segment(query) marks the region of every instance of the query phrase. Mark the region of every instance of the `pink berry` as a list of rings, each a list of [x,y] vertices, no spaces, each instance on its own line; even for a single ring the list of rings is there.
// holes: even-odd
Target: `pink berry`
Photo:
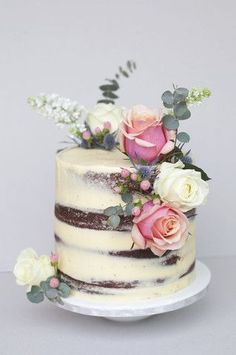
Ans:
[[[50,281],[49,285],[50,285],[51,288],[57,288],[59,286],[60,282],[58,278],[53,277]]]
[[[131,175],[131,179],[132,181],[136,181],[138,176],[137,175],[136,173],[132,173]]]
[[[88,131],[84,131],[82,135],[83,139],[85,140],[89,140],[91,136],[91,135],[90,131],[86,130]]]
[[[148,180],[144,180],[140,183],[140,187],[143,191],[147,191],[150,187],[151,185],[150,182]]]
[[[125,169],[122,169],[121,173],[121,177],[123,178],[127,178],[130,174],[129,170]]]
[[[104,122],[103,125],[104,129],[106,129],[110,130],[111,128],[111,123],[108,121]]]
[[[97,134],[101,133],[101,129],[98,127],[95,128],[95,133]]]
[[[120,193],[121,192],[121,188],[117,186],[115,187],[114,187],[113,191],[116,193]]]
[[[51,254],[50,259],[51,263],[53,263],[53,264],[57,262],[58,260],[58,258],[56,254]]]
[[[142,210],[138,207],[134,207],[132,210],[132,215],[136,217],[140,215],[141,211]]]

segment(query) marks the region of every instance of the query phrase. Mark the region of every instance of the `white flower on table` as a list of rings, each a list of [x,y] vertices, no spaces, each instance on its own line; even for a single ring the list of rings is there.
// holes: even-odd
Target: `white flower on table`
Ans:
[[[29,291],[33,285],[38,286],[41,281],[45,281],[48,277],[53,276],[55,272],[54,268],[51,263],[50,257],[45,255],[39,256],[37,254],[32,248],[27,248],[21,252],[17,259],[17,261],[13,272],[16,278],[17,285],[27,286]]]

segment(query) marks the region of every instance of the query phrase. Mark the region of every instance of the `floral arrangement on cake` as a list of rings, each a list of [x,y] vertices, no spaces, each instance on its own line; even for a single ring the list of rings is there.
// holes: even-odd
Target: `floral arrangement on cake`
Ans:
[[[152,252],[158,256],[163,256],[168,250],[177,250],[183,246],[189,235],[189,217],[196,215],[196,208],[205,203],[209,190],[208,183],[209,177],[201,168],[192,163],[191,149],[184,149],[190,140],[189,134],[179,129],[181,123],[191,117],[191,106],[200,103],[212,94],[208,88],[198,88],[188,89],[174,85],[172,89],[164,92],[161,97],[163,105],[161,109],[149,108],[143,105],[137,105],[129,109],[125,109],[115,103],[122,78],[128,78],[136,69],[135,61],[128,61],[125,67],[120,67],[113,79],[106,79],[106,83],[100,86],[102,96],[93,109],[88,109],[74,101],[55,95],[41,95],[28,98],[28,104],[42,115],[52,119],[60,126],[67,126],[69,131],[69,143],[73,143],[84,149],[92,149],[97,148],[109,151],[115,149],[121,150],[130,161],[130,169],[121,169],[114,190],[114,194],[120,194],[120,205],[107,207],[103,212],[107,217],[105,223],[112,229],[116,229],[124,217],[132,217],[132,228],[131,235],[133,242],[131,249],[135,244],[142,249],[150,248]],[[61,281],[57,273],[57,259],[56,255],[38,257],[33,249],[26,249],[19,256],[14,271],[18,284],[27,286],[27,297],[31,302],[40,303],[46,296],[50,301],[62,303],[61,297],[67,297],[70,293],[70,287]]]

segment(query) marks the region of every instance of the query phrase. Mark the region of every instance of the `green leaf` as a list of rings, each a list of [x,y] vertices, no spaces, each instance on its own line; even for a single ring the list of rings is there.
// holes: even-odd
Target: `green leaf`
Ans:
[[[133,72],[132,63],[132,62],[128,60],[127,63],[128,70],[132,73]]]
[[[117,215],[113,215],[109,217],[107,223],[114,228],[117,228],[119,226],[120,222],[120,217]]]
[[[110,104],[114,104],[116,103],[112,100],[106,99],[100,99],[102,100],[98,100],[97,103],[103,103],[107,104],[112,103]]]
[[[98,87],[103,91],[114,91],[118,90],[119,87],[116,85],[102,85]]]
[[[71,288],[65,283],[61,282],[58,288],[60,296],[64,298],[68,297],[69,296],[71,292]]]
[[[177,103],[181,101],[185,101],[188,95],[189,91],[188,89],[184,88],[176,88],[174,92],[174,103]]]
[[[172,93],[170,92],[172,91],[166,91],[162,94],[161,98],[165,107],[167,108],[171,108],[173,107],[174,97]]]
[[[116,214],[121,215],[123,215],[124,214],[123,209],[121,206],[117,206],[116,209]]]
[[[206,181],[211,180],[210,176],[209,178],[206,172],[201,169],[201,168],[194,165],[190,163],[184,163],[184,168],[182,169],[192,169],[201,173],[201,176],[202,180]]]
[[[119,97],[111,91],[105,91],[104,93],[103,91],[103,96],[106,97],[110,98],[111,99],[115,99]]]
[[[51,300],[56,298],[58,293],[57,289],[53,288],[50,288],[46,290],[45,293],[46,297]]]
[[[174,113],[177,119],[181,120],[186,119],[188,119],[191,115],[190,111],[189,111],[187,106],[185,102],[179,102],[181,103],[177,103],[174,107]]]
[[[134,207],[134,204],[130,202],[130,203],[127,204],[125,210],[127,216],[131,216],[132,215],[132,211]]]
[[[117,209],[116,206],[113,206],[106,208],[103,213],[107,216],[111,216],[117,213]]]
[[[179,127],[179,123],[178,120],[171,115],[165,115],[163,118],[163,123],[166,128],[170,130],[175,130]]]
[[[50,288],[49,283],[45,281],[42,281],[40,284],[41,289],[45,292],[46,290]]]
[[[127,78],[129,77],[128,73],[121,67],[119,67],[119,70],[121,74]]]
[[[39,303],[43,301],[44,299],[44,294],[40,288],[40,287],[36,286],[32,286],[31,291],[26,294],[29,301],[33,303]],[[37,287],[37,291],[35,288]]]
[[[132,194],[131,194],[127,192],[125,194],[124,192],[121,196],[123,202],[128,203],[133,201],[133,197]]]
[[[110,81],[110,83],[118,88],[119,88],[119,84],[117,80],[113,79],[106,79],[109,83]]]
[[[178,141],[179,141],[183,143],[188,143],[190,141],[190,137],[188,133],[184,132],[179,132],[177,135],[177,137]]]
[[[41,290],[40,286],[35,286],[35,285],[31,287],[31,291],[29,291],[33,294],[36,294],[40,292],[41,292]]]

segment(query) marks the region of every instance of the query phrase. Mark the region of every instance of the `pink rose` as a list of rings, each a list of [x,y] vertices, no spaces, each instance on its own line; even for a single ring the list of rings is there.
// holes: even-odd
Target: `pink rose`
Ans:
[[[168,250],[175,250],[182,247],[187,239],[188,233],[189,222],[187,218],[181,211],[166,204],[155,204],[151,201],[145,203],[141,214],[133,219],[134,224],[131,233],[133,240],[141,249],[150,248],[154,254],[161,256]]]
[[[138,160],[143,159],[149,163],[153,162],[157,158],[162,154],[166,154],[174,149],[174,140],[176,135],[175,131],[166,129],[163,124],[159,113],[146,107],[141,105],[137,105],[127,112],[120,126],[120,140],[121,150],[126,153],[132,158]]]

